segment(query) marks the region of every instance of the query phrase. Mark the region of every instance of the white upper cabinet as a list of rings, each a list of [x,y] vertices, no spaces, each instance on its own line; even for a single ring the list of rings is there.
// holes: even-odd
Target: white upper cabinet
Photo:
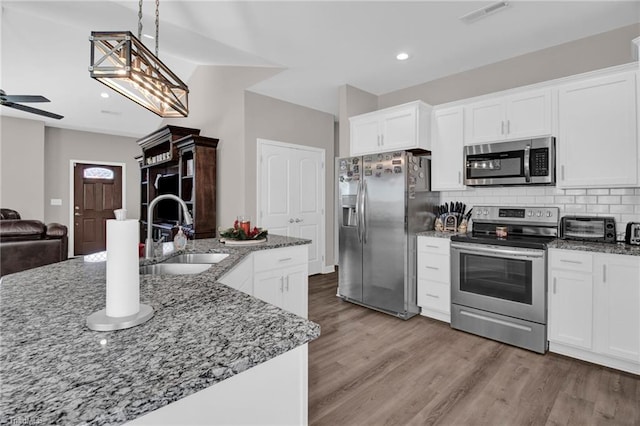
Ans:
[[[598,77],[560,86],[558,96],[557,184],[560,188],[618,187],[638,186],[638,145],[637,72],[626,72],[613,75]]]
[[[464,181],[464,155],[463,151],[464,147],[463,132],[464,124],[463,119],[464,115],[464,111],[463,107],[456,107],[433,111],[432,156],[432,190],[436,191],[451,190],[460,190],[465,188]]]
[[[405,104],[361,115],[350,118],[350,155],[353,156],[395,150],[418,149],[430,150],[430,117],[431,107],[423,102],[416,101]]]
[[[550,89],[541,89],[539,90],[527,91],[472,103],[465,106],[464,129],[464,144],[474,144],[504,140],[511,140],[534,137],[552,135],[552,106]]]

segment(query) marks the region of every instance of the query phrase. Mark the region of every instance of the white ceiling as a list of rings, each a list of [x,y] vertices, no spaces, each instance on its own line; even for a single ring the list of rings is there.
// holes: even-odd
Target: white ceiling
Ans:
[[[348,84],[378,95],[634,23],[640,22],[640,1],[511,1],[506,9],[470,24],[459,21],[459,17],[493,1],[280,1],[189,1],[161,0],[160,5],[160,58],[186,83],[197,65],[237,65],[281,68],[282,72],[249,88],[255,92],[337,115],[339,86]],[[113,92],[109,99],[102,99],[99,93],[110,90],[88,76],[90,31],[128,30],[137,33],[137,1],[2,1],[1,62],[1,87],[9,94],[43,94],[52,103],[32,105],[66,116],[60,121],[45,119],[46,125],[116,134],[141,136],[159,127],[161,118]],[[143,2],[144,32],[154,34],[155,0]],[[2,115],[34,119],[41,117],[2,107]],[[401,63],[394,58],[398,51],[407,51],[412,57]],[[143,38],[152,51],[154,42]]]

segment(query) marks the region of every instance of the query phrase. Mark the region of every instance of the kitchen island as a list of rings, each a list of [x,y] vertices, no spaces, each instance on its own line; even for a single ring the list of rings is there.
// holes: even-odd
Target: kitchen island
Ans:
[[[252,251],[308,244],[306,240],[270,235],[266,243],[249,247],[227,247],[213,239],[190,242],[186,252],[224,252],[230,255],[203,273],[191,275],[141,275],[140,301],[154,307],[154,317],[146,323],[129,329],[107,332],[90,331],[85,324],[87,316],[105,307],[105,262],[98,257],[79,258],[6,276],[0,282],[0,375],[2,379],[0,391],[0,424],[122,424],[189,398],[197,393],[248,373],[289,352],[297,350],[320,335],[319,325],[216,282]],[[211,413],[210,424],[216,423],[216,413]],[[168,253],[163,258],[142,263],[161,261],[173,254]]]

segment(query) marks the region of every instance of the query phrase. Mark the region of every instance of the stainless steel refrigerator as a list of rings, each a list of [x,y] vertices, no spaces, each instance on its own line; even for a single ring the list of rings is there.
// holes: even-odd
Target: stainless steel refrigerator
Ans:
[[[439,201],[438,193],[430,191],[430,160],[423,156],[415,156],[408,151],[392,152],[337,159],[338,209],[339,235],[339,277],[338,296],[344,300],[362,305],[406,319],[418,313],[416,280],[416,232],[432,230],[435,217],[434,210]]]

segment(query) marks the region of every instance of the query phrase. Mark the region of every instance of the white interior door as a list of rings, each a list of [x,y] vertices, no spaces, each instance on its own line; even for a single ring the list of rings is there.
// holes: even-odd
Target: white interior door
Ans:
[[[325,218],[325,188],[324,150],[302,146],[258,139],[258,182],[257,187],[258,225],[267,229],[268,233],[308,239],[312,241],[309,247],[309,274],[322,273],[324,266],[325,236],[324,230]]]

